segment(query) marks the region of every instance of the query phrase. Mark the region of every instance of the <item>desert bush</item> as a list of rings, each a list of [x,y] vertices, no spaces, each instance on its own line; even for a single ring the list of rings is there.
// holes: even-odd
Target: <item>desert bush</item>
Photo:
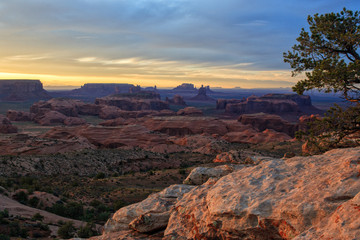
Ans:
[[[73,222],[66,222],[59,228],[57,233],[59,237],[65,239],[69,239],[73,237],[76,230],[74,226],[73,227]]]
[[[10,240],[10,236],[9,235],[1,234],[0,235],[0,240]]]
[[[356,106],[351,106],[344,110],[340,106],[336,105],[327,112],[323,118],[318,118],[314,119],[308,123],[307,130],[300,131],[296,133],[296,138],[306,141],[306,151],[311,154],[321,153],[336,148],[360,146],[360,106],[359,102]]]
[[[87,223],[86,226],[82,227],[80,227],[80,228],[77,232],[78,237],[81,238],[87,238],[98,235],[99,234],[96,230],[95,225],[94,223]]]
[[[23,204],[26,204],[28,200],[28,195],[27,193],[23,191],[20,191],[14,195],[13,198],[19,202]]]
[[[101,172],[100,172],[93,178],[96,179],[104,179],[105,177],[105,173]]]
[[[42,221],[44,219],[44,215],[43,217],[40,213],[37,213],[32,216],[32,220],[37,221]]]

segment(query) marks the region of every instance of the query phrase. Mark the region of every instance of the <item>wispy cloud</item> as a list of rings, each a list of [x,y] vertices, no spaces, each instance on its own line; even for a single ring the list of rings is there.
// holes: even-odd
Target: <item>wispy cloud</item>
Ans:
[[[0,1],[0,60],[3,72],[27,71],[42,74],[53,74],[84,75],[93,74],[99,76],[128,76],[128,74],[146,77],[145,75],[169,76],[168,81],[176,74],[194,79],[202,74],[212,73],[216,76],[220,76],[216,71],[230,74],[239,74],[239,78],[247,71],[254,71],[254,74],[269,71],[289,71],[289,66],[282,61],[282,53],[292,47],[301,28],[306,26],[306,15],[318,12],[340,11],[344,5],[351,9],[359,9],[360,4],[355,1],[317,0],[291,1],[275,0],[271,1],[259,0],[246,1],[242,0],[174,0],[170,1],[158,0],[81,0],[63,1],[27,0]],[[41,61],[42,65],[33,63],[27,68],[20,62],[32,62]],[[275,76],[285,81],[285,75]]]

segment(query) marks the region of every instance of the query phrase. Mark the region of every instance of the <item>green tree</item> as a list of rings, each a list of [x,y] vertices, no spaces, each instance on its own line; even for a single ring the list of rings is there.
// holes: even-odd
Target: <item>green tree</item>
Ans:
[[[299,94],[303,94],[304,91],[314,89],[323,90],[326,92],[340,92],[346,100],[353,102],[360,102],[360,56],[358,52],[360,41],[360,12],[344,9],[339,13],[316,14],[313,16],[308,16],[309,32],[302,28],[300,35],[297,39],[298,43],[293,46],[291,51],[286,52],[283,54],[285,62],[289,63],[293,70],[291,75],[295,76],[301,73],[305,72],[305,79],[298,82],[292,89]]]

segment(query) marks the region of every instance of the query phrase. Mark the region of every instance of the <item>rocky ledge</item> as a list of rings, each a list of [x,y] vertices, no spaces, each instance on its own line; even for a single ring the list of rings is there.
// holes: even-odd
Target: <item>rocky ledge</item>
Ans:
[[[322,155],[284,159],[264,158],[249,164],[220,166],[215,169],[194,169],[185,182],[198,185],[173,185],[159,193],[151,195],[142,202],[131,205],[118,210],[105,226],[103,235],[96,239],[298,239],[360,239],[360,176],[359,172],[360,164],[360,147],[354,148],[332,150]]]

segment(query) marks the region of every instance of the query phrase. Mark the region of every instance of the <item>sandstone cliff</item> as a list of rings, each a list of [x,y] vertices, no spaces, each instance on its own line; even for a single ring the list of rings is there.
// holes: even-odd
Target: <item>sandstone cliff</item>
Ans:
[[[217,100],[217,109],[225,109],[225,112],[231,114],[241,114],[258,113],[260,112],[274,114],[289,114],[296,115],[311,114],[315,113],[318,114],[323,112],[312,105],[310,96],[301,95],[293,94],[268,94],[261,97],[251,96],[246,99],[232,99],[228,100],[222,99]]]
[[[43,89],[43,87],[42,83],[38,80],[0,80],[0,100],[11,101],[23,101],[41,99],[47,99],[51,98],[47,92],[47,91]]]
[[[359,176],[360,148],[353,148],[332,150],[322,155],[307,157],[296,157],[288,159],[282,159],[262,158],[252,164],[238,165],[231,165],[214,169],[194,169],[185,183],[199,184],[197,186],[173,185],[159,193],[152,195],[142,202],[122,208],[106,223],[104,234],[96,239],[277,239],[359,239],[360,233],[360,214],[359,210],[360,202],[360,185]]]

